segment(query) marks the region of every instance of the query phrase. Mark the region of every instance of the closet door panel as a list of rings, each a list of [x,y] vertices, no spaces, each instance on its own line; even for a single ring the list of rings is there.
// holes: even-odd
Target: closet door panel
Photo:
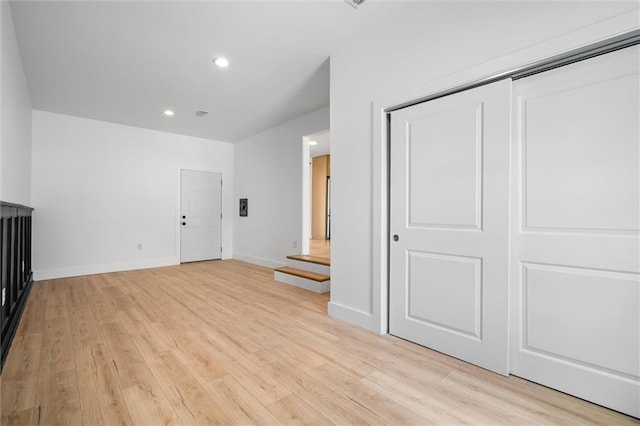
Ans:
[[[511,327],[512,331],[511,373],[635,416],[640,416],[640,195],[639,50],[636,46],[529,77],[514,82],[512,185]]]
[[[509,132],[511,81],[504,80],[392,112],[391,136],[390,333],[505,375],[508,371],[508,261]]]

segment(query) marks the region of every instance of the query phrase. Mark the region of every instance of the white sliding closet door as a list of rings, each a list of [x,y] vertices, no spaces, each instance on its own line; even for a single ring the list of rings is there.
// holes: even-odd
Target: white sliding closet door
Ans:
[[[638,417],[640,413],[639,377],[640,373],[640,252],[639,248],[640,204],[639,47],[635,46],[529,77],[514,82],[513,114],[512,255],[511,272],[512,334],[511,373]]]
[[[503,374],[508,374],[508,223],[510,110],[511,80],[505,80],[395,111],[391,115],[391,160],[390,229],[392,237],[390,247],[390,333],[453,356]]]

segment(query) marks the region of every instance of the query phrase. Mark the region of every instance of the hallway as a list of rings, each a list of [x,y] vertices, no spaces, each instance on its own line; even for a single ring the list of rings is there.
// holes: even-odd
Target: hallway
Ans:
[[[331,244],[330,240],[321,240],[311,239],[309,243],[309,255],[319,257],[325,258],[330,260],[331,254]]]

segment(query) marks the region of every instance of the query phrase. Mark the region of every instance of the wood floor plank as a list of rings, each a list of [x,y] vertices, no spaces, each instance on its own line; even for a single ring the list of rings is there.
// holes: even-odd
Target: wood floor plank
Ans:
[[[609,425],[640,424],[640,421],[513,376],[507,378],[392,336],[380,336],[327,316],[328,296],[273,282],[272,270],[233,260],[190,263],[178,266],[35,282],[0,379],[2,424],[77,424],[96,425],[119,424],[154,425],[251,424],[596,424]]]
[[[328,386],[309,374],[309,369],[291,368],[285,359],[270,351],[261,351],[251,355],[252,359],[261,364],[263,371],[275,377],[308,404],[328,418],[332,423],[341,424],[379,424],[384,423],[382,418],[376,415],[371,409],[342,396],[334,391],[333,386]]]
[[[10,426],[29,425],[34,424],[34,414],[33,409],[25,409],[25,410],[5,412],[2,413],[0,425],[4,426]]]
[[[82,418],[79,403],[70,406],[68,403],[55,403],[57,404],[45,405],[38,405],[32,414],[33,423],[37,425],[78,425],[82,424]]]
[[[268,406],[269,409],[280,422],[287,425],[317,425],[321,424],[325,425],[333,423],[319,411],[307,403],[296,394],[292,394],[279,400]]]
[[[52,318],[46,322],[43,333],[41,346],[39,366],[41,372],[43,367],[52,372],[61,372],[75,369],[75,365],[73,351],[73,344],[71,332],[71,328],[67,311],[65,309],[65,315]]]
[[[242,375],[235,378],[244,388],[265,406],[267,406],[277,401],[282,398],[291,394],[291,390],[278,381],[277,378],[263,372],[256,373],[258,374]]]
[[[221,407],[233,424],[257,424],[272,425],[281,424],[278,420],[269,410],[232,376],[228,375],[220,379],[208,383],[205,387],[212,397]]]
[[[28,376],[23,379],[3,380],[0,411],[2,414],[16,412],[33,409],[35,404],[37,387],[37,376],[31,377]]]
[[[252,361],[246,356],[230,345],[224,338],[220,338],[213,333],[204,331],[202,335],[203,344],[207,345],[211,350],[210,354],[213,360],[223,366],[227,373],[237,377],[249,374],[257,374],[260,370],[259,365]]]
[[[63,371],[49,370],[47,369],[53,365],[50,363],[44,363],[39,375],[34,408],[34,420],[36,424],[80,424],[82,420],[78,383],[75,369]]]
[[[218,358],[219,351],[200,343],[199,339],[191,334],[182,333],[184,335],[173,335],[174,340],[178,345],[173,348],[173,352],[177,357],[189,370],[200,384],[204,384],[222,377],[227,374],[227,370],[223,366],[224,362]]]
[[[176,413],[170,405],[162,392],[159,392],[160,386],[136,385],[122,390],[129,412],[133,420],[133,424],[138,425],[183,425]]]
[[[24,334],[16,336],[13,341],[7,359],[6,366],[3,371],[3,380],[13,380],[30,378],[32,377],[37,378],[41,358],[42,338],[42,334]]]
[[[428,420],[409,408],[398,405],[394,400],[381,393],[362,385],[358,376],[336,365],[325,364],[311,371],[310,374],[321,383],[335,391],[344,397],[360,405],[368,408],[388,424],[423,424]]]
[[[95,317],[98,326],[104,323],[113,321],[114,307],[104,296],[102,290],[109,285],[107,274],[102,274],[100,275],[94,275],[86,277],[86,283],[81,286],[88,300],[91,300],[91,307]]]
[[[100,336],[94,315],[89,305],[83,305],[85,306],[74,307],[70,307],[69,319],[72,325],[71,330],[71,334],[74,350],[78,350],[87,345],[99,341]]]
[[[136,309],[131,309],[118,312],[118,318],[126,329],[132,339],[143,356],[148,355],[154,355],[170,349],[173,345],[173,343],[166,333],[160,330],[158,323],[146,321],[143,315]]]
[[[120,388],[118,378],[113,366],[108,360],[101,346],[97,345],[92,350],[92,357],[93,363],[84,366],[77,371],[80,400],[84,424],[133,424],[131,417]]]
[[[118,319],[111,322],[105,323],[99,328],[105,347],[109,361],[114,367],[121,387],[125,388],[150,382],[151,373],[146,362],[135,343],[130,337],[125,327]]]
[[[294,374],[296,377],[295,393],[333,422],[337,424],[385,424],[384,419],[376,414],[372,406],[363,405],[359,402],[334,390],[333,386],[325,384],[303,371],[296,371]]]
[[[133,307],[133,304],[129,295],[122,291],[119,286],[107,286],[102,289],[102,293],[106,300],[118,311],[124,311],[129,309]]]
[[[282,316],[286,319],[282,321],[276,321],[271,317],[263,317],[259,325],[260,330],[264,330],[264,326],[268,326],[282,337],[285,342],[295,341],[304,348],[313,352],[317,356],[323,359],[316,359],[317,364],[307,364],[308,368],[323,364],[328,362],[337,364],[350,371],[357,372],[355,373],[363,377],[375,368],[362,359],[357,357],[353,357],[350,350],[342,350],[337,346],[339,338],[333,334],[329,334],[331,338],[324,338],[328,334],[311,326],[303,327],[293,320],[289,320],[290,316]],[[333,347],[333,351],[325,351],[320,348]],[[270,347],[270,341],[264,344],[265,347]]]
[[[152,371],[162,387],[166,396],[184,425],[211,424],[230,424],[231,420],[217,403],[197,381],[171,350],[154,357],[150,364]]]
[[[432,392],[427,392],[417,389],[404,381],[387,375],[381,372],[375,372],[361,381],[366,386],[371,387],[374,391],[386,396],[391,399],[396,401],[399,405],[404,406],[422,415],[426,419],[428,424],[464,424],[467,420],[466,416],[462,415],[456,407],[455,402],[450,405],[445,403],[439,398],[433,398]]]
[[[66,308],[67,306],[66,293],[67,282],[63,280],[54,280],[49,282],[45,287],[47,304],[45,314],[45,320],[48,321],[62,316],[66,316],[68,312]]]
[[[69,307],[74,308],[84,307],[88,306],[89,302],[86,295],[82,289],[82,285],[84,284],[84,277],[75,277],[68,280],[69,285],[67,285],[64,289],[66,293],[65,296],[66,302]]]
[[[623,421],[626,416],[613,412],[603,412],[598,406],[551,389],[546,389],[546,392],[539,392],[539,386],[523,380],[515,381],[505,377],[494,375],[478,377],[463,371],[453,371],[441,384],[460,393],[475,395],[487,402],[500,407],[505,407],[510,411],[537,424],[546,423],[550,424],[563,422],[566,418],[573,418],[577,424],[603,424],[612,421],[618,417],[617,421]],[[523,391],[513,391],[519,388]],[[549,398],[550,394],[554,398]]]
[[[44,329],[47,303],[42,294],[44,294],[41,283],[34,283],[28,299],[18,328],[15,335],[41,334]]]

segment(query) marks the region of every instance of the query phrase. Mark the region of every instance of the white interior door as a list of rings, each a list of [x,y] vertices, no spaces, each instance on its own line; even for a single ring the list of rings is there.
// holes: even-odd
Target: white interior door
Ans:
[[[634,416],[640,417],[640,326],[639,175],[640,135],[639,80],[640,48],[636,46],[550,71],[514,82],[513,216],[511,281],[512,305],[512,373]]]
[[[221,258],[221,180],[223,176],[219,173],[215,173],[187,170],[181,170],[181,215],[180,219],[181,233],[181,262],[201,261]]]
[[[502,374],[508,374],[508,224],[510,111],[511,81],[506,80],[402,109],[391,113],[390,274],[390,333]]]

